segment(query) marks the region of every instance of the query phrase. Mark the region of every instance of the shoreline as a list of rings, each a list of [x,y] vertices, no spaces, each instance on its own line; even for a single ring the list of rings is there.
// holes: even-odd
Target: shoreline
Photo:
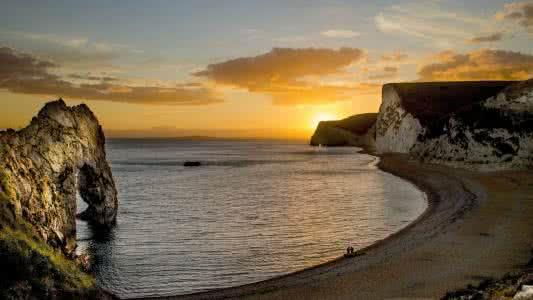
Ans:
[[[502,195],[491,196],[501,190],[496,183],[491,189],[485,181],[493,179],[504,185],[520,185],[523,189],[513,187],[514,193],[527,200],[528,191],[533,191],[532,172],[516,171],[481,173],[416,162],[403,155],[387,155],[381,156],[377,168],[413,183],[427,195],[428,207],[418,218],[399,231],[360,250],[366,254],[355,258],[339,258],[306,269],[258,282],[227,288],[182,295],[154,297],[150,299],[203,299],[248,298],[273,299],[294,298],[298,299],[363,297],[367,299],[378,299],[394,297],[405,297],[440,298],[450,291],[463,288],[470,284],[478,284],[487,278],[500,277],[510,271],[519,270],[521,265],[527,263],[532,245],[529,240],[521,245],[518,253],[513,252],[513,247],[500,244],[492,255],[472,256],[461,251],[471,249],[482,251],[487,248],[482,240],[489,240],[490,233],[482,232],[457,239],[459,234],[463,235],[465,221],[483,227],[491,224],[479,210],[491,202],[492,198],[497,198],[495,204],[501,206]],[[432,262],[444,255],[449,249],[454,255],[440,263]],[[533,199],[521,217],[527,217],[526,212],[533,212]],[[533,222],[529,222],[525,232],[533,234]],[[479,265],[488,260],[493,260],[497,264]],[[465,249],[453,244],[463,241]],[[507,218],[502,218],[502,223],[514,223]],[[512,248],[503,255],[497,251]],[[461,267],[463,259],[471,262]],[[441,243],[443,239],[453,245]],[[443,268],[449,270],[441,276]],[[517,225],[524,225],[521,218]],[[504,193],[504,198],[512,195]],[[414,266],[422,270],[413,270]]]

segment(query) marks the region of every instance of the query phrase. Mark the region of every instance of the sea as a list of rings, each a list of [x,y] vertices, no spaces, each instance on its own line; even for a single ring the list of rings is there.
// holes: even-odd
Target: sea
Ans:
[[[313,147],[298,141],[246,140],[202,140],[194,141],[163,139],[111,139],[106,142],[107,155],[118,190],[119,206],[116,227],[108,233],[95,230],[82,221],[77,224],[78,252],[92,256],[92,266],[98,285],[123,298],[185,294],[252,283],[311,267],[342,256],[348,246],[360,249],[386,237],[404,227],[421,215],[427,207],[425,195],[412,184],[377,168],[378,157],[359,153],[360,148],[350,147],[335,148]],[[183,167],[185,161],[200,161],[201,167]],[[78,196],[78,212],[87,206]]]

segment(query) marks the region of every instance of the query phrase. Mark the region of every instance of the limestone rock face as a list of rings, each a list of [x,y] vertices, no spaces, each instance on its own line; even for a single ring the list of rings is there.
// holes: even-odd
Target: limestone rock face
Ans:
[[[384,85],[382,91],[382,102],[376,124],[376,148],[379,152],[384,153],[393,152],[408,153],[410,149],[415,143],[417,138],[423,131],[420,121],[416,118],[402,106],[402,100],[397,91],[393,85]]]
[[[484,100],[496,94],[507,86],[514,82],[505,81],[488,81],[484,82],[442,82],[420,83],[393,83],[384,85],[382,91],[382,100],[376,124],[376,151],[383,153],[392,152],[409,153],[418,140],[419,136],[424,135],[429,128],[437,121],[448,119],[451,114]]]
[[[529,168],[533,167],[533,79],[511,85],[495,95],[452,114],[448,118],[434,123],[420,136],[411,151],[412,155],[425,161],[458,166],[464,166],[479,169],[491,169]]]
[[[22,220],[30,225],[36,233],[51,245],[62,248],[67,253],[72,251],[75,247],[76,194],[78,193],[89,206],[80,216],[97,226],[111,226],[115,223],[118,203],[116,189],[109,165],[106,160],[104,133],[96,118],[87,106],[83,104],[69,108],[61,99],[46,104],[28,126],[18,131],[10,130],[0,132],[0,196],[0,201],[7,202],[8,212],[3,212],[5,220]]]
[[[313,146],[323,145],[324,146],[358,146],[368,148],[374,148],[374,143],[375,129],[374,125],[376,121],[377,113],[369,113],[352,116],[342,120],[336,121],[323,121],[319,123],[309,143]]]
[[[522,82],[510,81],[444,82],[416,83],[393,83],[384,85],[382,92],[382,103],[374,125],[366,131],[355,132],[349,128],[365,128],[361,123],[355,126],[346,119],[339,121],[321,122],[311,140],[311,144],[338,145],[375,146],[374,150],[379,153],[395,152],[406,153],[423,161],[467,168],[492,170],[533,168],[533,78]],[[355,120],[361,116],[350,117]]]

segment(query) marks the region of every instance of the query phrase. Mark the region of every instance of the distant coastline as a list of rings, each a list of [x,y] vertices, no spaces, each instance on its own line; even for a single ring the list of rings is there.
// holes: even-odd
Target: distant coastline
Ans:
[[[233,141],[286,141],[298,141],[307,142],[307,139],[301,138],[287,138],[265,137],[224,137],[202,136],[186,136],[164,137],[157,137],[159,136],[151,137],[144,136],[140,137],[123,137],[119,136],[117,137],[109,137],[108,140],[167,140],[190,141],[208,141],[212,140]]]

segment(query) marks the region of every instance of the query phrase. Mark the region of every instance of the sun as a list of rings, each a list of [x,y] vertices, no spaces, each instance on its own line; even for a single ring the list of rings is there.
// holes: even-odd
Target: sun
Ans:
[[[311,125],[312,130],[313,129],[315,129],[321,121],[325,121],[336,120],[337,118],[338,117],[333,114],[329,113],[321,113],[323,112],[315,114],[312,118]]]

